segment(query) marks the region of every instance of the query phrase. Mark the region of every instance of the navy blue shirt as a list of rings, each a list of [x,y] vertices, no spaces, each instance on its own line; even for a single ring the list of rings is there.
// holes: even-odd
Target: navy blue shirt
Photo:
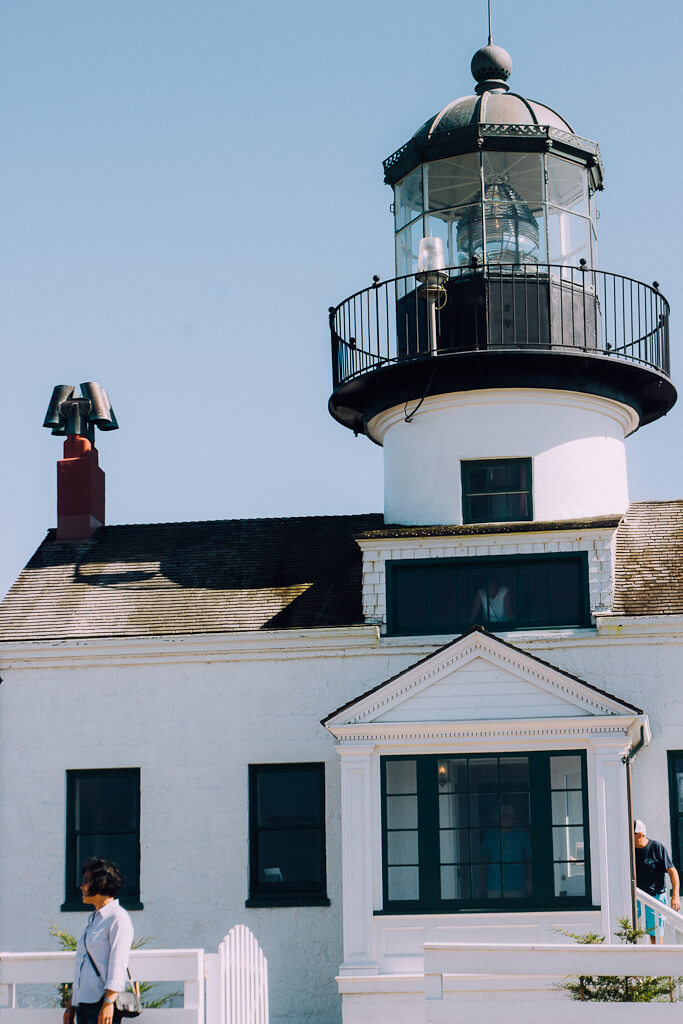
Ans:
[[[646,846],[641,848],[635,847],[636,871],[636,880],[638,888],[651,895],[655,896],[663,892],[665,888],[665,872],[674,866],[667,851],[659,841],[649,840]]]

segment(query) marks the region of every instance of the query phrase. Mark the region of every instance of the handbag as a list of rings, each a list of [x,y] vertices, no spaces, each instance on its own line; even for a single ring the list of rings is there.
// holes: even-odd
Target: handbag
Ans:
[[[117,993],[114,1003],[114,1011],[113,1020],[117,1024],[124,1018],[132,1018],[140,1016],[142,1009],[139,991],[139,984],[133,981],[128,967],[127,972],[130,985],[130,989]],[[89,951],[84,936],[84,946],[88,957],[103,986],[105,982],[98,968]]]

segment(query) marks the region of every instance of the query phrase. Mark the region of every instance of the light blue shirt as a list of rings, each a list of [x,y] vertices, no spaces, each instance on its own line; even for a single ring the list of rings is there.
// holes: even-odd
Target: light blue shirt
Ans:
[[[130,949],[133,938],[133,925],[130,917],[115,898],[99,910],[92,913],[84,932],[77,942],[72,1000],[72,1007],[84,1003],[96,1003],[103,997],[105,990],[119,992],[124,990],[128,978],[127,971]],[[86,951],[86,944],[90,954],[104,980],[104,984],[93,967]]]

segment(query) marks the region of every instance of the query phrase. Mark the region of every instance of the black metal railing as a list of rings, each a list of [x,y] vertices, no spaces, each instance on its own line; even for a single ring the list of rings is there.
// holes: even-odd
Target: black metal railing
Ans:
[[[669,305],[656,283],[651,286],[626,277],[588,268],[546,264],[492,265],[445,268],[438,277],[409,275],[382,282],[374,277],[372,286],[354,294],[330,310],[334,389],[355,377],[401,362],[484,350],[581,351],[650,367],[669,376]]]

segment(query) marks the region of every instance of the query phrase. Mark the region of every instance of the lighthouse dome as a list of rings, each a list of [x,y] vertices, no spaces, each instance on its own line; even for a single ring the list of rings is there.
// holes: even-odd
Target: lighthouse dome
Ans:
[[[472,59],[471,70],[476,81],[475,94],[458,98],[449,103],[422,125],[414,135],[415,139],[430,138],[433,134],[481,124],[534,125],[547,126],[573,134],[572,126],[557,112],[545,105],[510,91],[507,82],[512,70],[512,61],[509,54],[501,47],[490,45],[479,49]]]

